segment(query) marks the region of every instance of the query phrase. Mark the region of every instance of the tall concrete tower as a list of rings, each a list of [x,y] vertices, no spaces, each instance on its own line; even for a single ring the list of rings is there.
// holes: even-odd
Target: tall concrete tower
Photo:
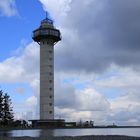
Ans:
[[[40,46],[40,120],[53,120],[54,118],[54,46],[57,42],[61,40],[61,35],[59,30],[54,27],[53,22],[53,21],[47,18],[43,20],[42,20],[39,28],[33,31],[33,40],[37,42]]]

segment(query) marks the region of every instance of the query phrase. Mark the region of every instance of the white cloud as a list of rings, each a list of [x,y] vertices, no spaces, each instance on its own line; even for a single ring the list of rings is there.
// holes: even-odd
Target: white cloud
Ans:
[[[77,105],[80,110],[87,111],[105,111],[109,110],[110,106],[109,102],[107,100],[102,94],[97,92],[96,90],[92,88],[89,88],[81,91],[77,91],[76,94]]]
[[[57,21],[58,20],[63,19],[63,17],[67,16],[67,12],[69,12],[71,10],[70,5],[70,3],[73,1],[71,0],[39,0],[42,4],[45,11],[50,11],[48,12],[52,15],[50,16]]]
[[[10,17],[11,16],[17,15],[18,13],[16,7],[16,5],[15,0],[0,0],[0,11],[1,15]]]
[[[137,93],[133,92],[131,93],[127,93],[119,97],[118,97],[115,99],[111,101],[111,108],[114,109],[129,109],[133,108],[133,109],[138,106],[140,106],[140,94],[138,91]]]
[[[29,97],[26,101],[27,105],[34,108],[37,104],[37,98],[34,96]]]
[[[114,66],[113,65],[112,69],[117,72],[114,73],[114,75],[109,76],[106,78],[102,78],[102,80],[99,80],[95,82],[96,86],[107,88],[122,88],[128,90],[128,91],[133,90],[134,90],[134,91],[139,89],[140,85],[140,72],[128,67],[126,68]]]
[[[35,43],[29,43],[31,44],[27,45],[20,56],[14,56],[5,60],[6,61],[0,62],[0,82],[3,83],[8,83],[13,82],[11,83],[23,82],[27,82],[31,83],[32,82],[38,78],[39,78],[39,73],[38,75],[39,70],[39,66],[38,68],[39,62],[39,48],[37,44]]]

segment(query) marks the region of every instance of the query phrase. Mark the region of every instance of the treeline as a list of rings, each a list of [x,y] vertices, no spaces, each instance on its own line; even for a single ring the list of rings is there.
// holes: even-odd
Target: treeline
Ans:
[[[0,91],[0,126],[9,126],[13,123],[14,119],[13,109],[12,104],[12,102],[9,95],[6,93],[4,93],[1,89]]]

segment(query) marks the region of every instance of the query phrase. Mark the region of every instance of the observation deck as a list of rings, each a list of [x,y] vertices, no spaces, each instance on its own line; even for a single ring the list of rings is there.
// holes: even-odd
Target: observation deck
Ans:
[[[53,21],[47,18],[45,19],[42,21],[41,20],[41,24],[39,28],[33,31],[33,33],[32,37],[34,41],[39,42],[41,41],[39,40],[46,39],[50,39],[54,41],[55,42],[57,42],[61,40],[61,34],[59,30],[54,27],[53,22]]]

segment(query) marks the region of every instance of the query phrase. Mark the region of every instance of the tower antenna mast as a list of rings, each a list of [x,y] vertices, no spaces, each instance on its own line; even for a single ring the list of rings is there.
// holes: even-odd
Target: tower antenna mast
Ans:
[[[50,17],[48,12],[46,10],[46,20],[51,24],[53,24],[53,21]]]
[[[48,12],[46,10],[46,19],[48,19]]]

